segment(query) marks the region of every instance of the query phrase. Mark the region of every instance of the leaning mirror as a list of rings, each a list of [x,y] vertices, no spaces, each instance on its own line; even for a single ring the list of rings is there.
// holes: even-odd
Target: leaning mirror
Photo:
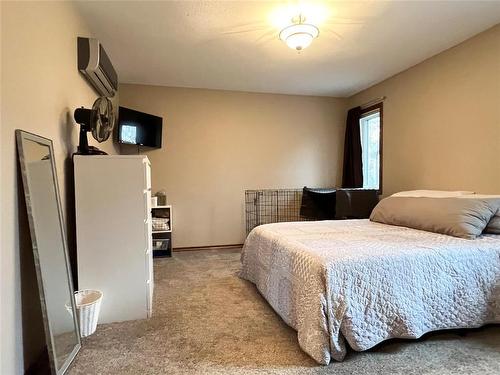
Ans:
[[[75,314],[67,311],[75,311],[75,303],[63,220],[55,164],[53,148],[51,140],[24,131],[16,130],[16,137],[27,211],[39,290],[45,329],[46,340],[52,373],[63,375],[81,347],[79,329]]]

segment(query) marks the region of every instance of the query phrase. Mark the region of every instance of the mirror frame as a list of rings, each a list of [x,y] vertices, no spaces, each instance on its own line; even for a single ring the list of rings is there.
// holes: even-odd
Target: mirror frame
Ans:
[[[64,256],[68,278],[68,285],[71,297],[71,305],[74,313],[76,310],[71,270],[69,262],[66,233],[64,226],[63,214],[61,204],[59,188],[52,140],[41,136],[18,129],[15,130],[16,135],[18,158],[21,172],[28,219],[38,287],[43,318],[46,342],[51,370],[52,373],[57,375],[65,373],[81,348],[81,339],[78,320],[75,313],[72,314],[77,338],[77,343],[73,349],[59,369],[57,369],[55,346],[52,334],[51,324],[48,318],[44,286],[42,276],[33,216],[31,198],[29,189],[24,150],[23,147],[23,140],[33,141],[48,147],[51,158],[51,168],[53,175],[59,220]]]

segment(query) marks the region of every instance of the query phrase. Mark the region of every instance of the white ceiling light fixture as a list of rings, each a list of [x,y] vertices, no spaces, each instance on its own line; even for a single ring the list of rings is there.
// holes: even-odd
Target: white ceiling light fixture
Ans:
[[[312,24],[305,23],[306,19],[302,14],[298,16],[291,19],[293,24],[288,26],[280,31],[279,38],[287,44],[290,48],[295,50],[300,51],[306,48],[311,44],[313,40],[319,36],[319,28]]]

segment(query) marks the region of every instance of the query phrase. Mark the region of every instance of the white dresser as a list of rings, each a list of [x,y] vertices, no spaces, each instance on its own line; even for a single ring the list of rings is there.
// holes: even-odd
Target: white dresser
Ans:
[[[153,277],[151,207],[151,167],[147,157],[139,155],[120,155],[112,156],[74,156],[77,251],[78,289],[97,289],[103,292],[103,299],[98,323],[104,323],[145,318],[150,317],[152,312]]]

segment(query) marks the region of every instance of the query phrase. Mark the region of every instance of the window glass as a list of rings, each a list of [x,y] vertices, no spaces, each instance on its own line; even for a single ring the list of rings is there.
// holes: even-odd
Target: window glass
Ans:
[[[368,189],[375,189],[379,190],[380,186],[380,113],[378,110],[367,114],[360,119],[360,128],[362,151],[363,177],[363,188]]]

